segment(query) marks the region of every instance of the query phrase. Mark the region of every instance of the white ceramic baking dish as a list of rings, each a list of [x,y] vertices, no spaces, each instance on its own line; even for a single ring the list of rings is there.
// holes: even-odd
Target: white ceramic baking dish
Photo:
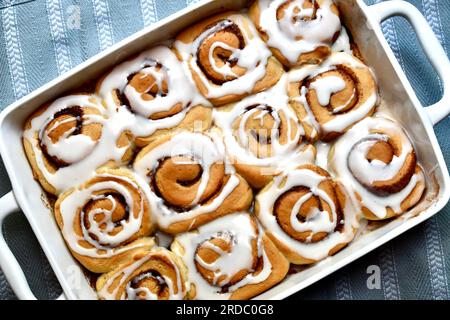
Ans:
[[[366,61],[373,69],[378,81],[384,104],[408,131],[415,144],[420,161],[429,177],[430,183],[425,200],[413,213],[392,221],[372,231],[365,233],[338,254],[310,267],[299,273],[288,276],[282,283],[261,295],[257,299],[282,299],[321,279],[432,216],[444,207],[450,198],[449,174],[432,126],[450,113],[450,63],[436,37],[424,18],[415,7],[405,1],[390,1],[367,7],[362,0],[336,0],[342,11],[344,22],[351,31]],[[95,78],[120,61],[159,42],[170,38],[177,32],[193,22],[225,9],[239,9],[248,5],[249,0],[204,0],[161,21],[133,35],[94,57],[6,108],[0,115],[0,151],[14,190],[0,199],[0,227],[5,216],[22,208],[64,291],[62,298],[75,299],[95,299],[96,295],[65,244],[50,210],[43,199],[43,191],[34,179],[22,147],[21,137],[24,120],[38,107],[87,81]],[[444,88],[444,97],[435,105],[425,108],[419,102],[411,86],[383,36],[380,27],[380,21],[394,15],[402,15],[411,22],[427,55],[441,78]],[[0,232],[0,266],[17,296],[21,299],[31,299],[35,298],[19,265]]]

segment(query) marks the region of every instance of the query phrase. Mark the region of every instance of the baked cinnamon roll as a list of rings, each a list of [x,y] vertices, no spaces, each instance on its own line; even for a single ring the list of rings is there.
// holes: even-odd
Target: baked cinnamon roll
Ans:
[[[125,131],[114,136],[103,133],[107,120],[105,110],[94,95],[76,94],[60,98],[49,104],[43,106],[36,111],[27,121],[24,128],[23,141],[25,152],[33,170],[33,174],[47,192],[56,195],[85,180],[90,176],[89,170],[95,171],[95,169],[111,160],[120,163],[125,163],[130,160],[132,154],[130,146],[130,135]]]
[[[314,163],[315,151],[314,146],[302,143],[305,132],[294,111],[289,105],[287,90],[286,76],[283,76],[279,82],[273,88],[258,94],[245,98],[238,103],[215,110],[214,117],[215,124],[221,129],[225,145],[232,162],[238,173],[244,177],[254,188],[261,188],[271,181],[273,177],[291,166],[297,166],[303,163]]]
[[[344,182],[355,195],[355,199],[367,219],[372,220],[387,219],[405,212],[418,203],[425,191],[425,178],[422,170],[417,163],[416,154],[409,138],[400,126],[388,119],[376,117],[371,117],[365,119],[356,125],[337,141],[330,153],[330,165],[336,173],[340,180]]]
[[[121,64],[116,67],[98,83],[97,88],[98,93],[103,99],[108,108],[114,110],[124,106],[129,112],[137,118],[129,129],[136,137],[135,141],[138,146],[144,146],[159,136],[178,129],[197,130],[205,130],[211,126],[211,109],[208,102],[202,98],[189,78],[188,74],[171,49],[163,46],[159,46],[144,52],[135,58]]]
[[[102,275],[96,282],[96,288],[100,299],[109,300],[181,300],[187,298],[189,287],[186,268],[180,258],[168,250],[163,248],[155,247],[148,251],[136,254],[133,258],[108,273]]]
[[[259,37],[255,28],[247,16],[237,13],[229,12],[214,16],[188,28],[176,37],[174,47],[179,56],[188,66],[192,73],[193,78],[200,92],[215,105],[221,105],[239,100],[248,95],[262,91],[274,85],[282,75],[283,69],[281,65],[272,55],[270,51]]]
[[[148,200],[144,191],[131,171],[123,169],[100,168],[94,177],[80,186],[69,190],[62,194],[55,203],[54,211],[56,221],[69,248],[75,258],[87,269],[95,273],[109,272],[126,261],[134,255],[140,252],[145,252],[156,244],[152,238],[146,238],[154,229]]]
[[[245,210],[250,207],[253,198],[252,191],[247,182],[237,174],[230,173],[226,167],[223,147],[220,143],[220,139],[211,135],[199,133],[186,132],[173,135],[164,136],[144,148],[137,156],[134,163],[134,171],[142,177],[151,188],[149,195],[153,213],[160,229],[171,234],[175,234],[193,229],[218,217],[240,210]]]
[[[358,227],[358,218],[353,206],[343,187],[332,179],[327,171],[314,165],[302,165],[297,168],[277,177],[258,194],[255,199],[255,212],[267,234],[292,264],[310,264],[321,260],[336,253],[344,247],[353,239]]]
[[[289,72],[289,93],[292,106],[296,111],[305,128],[306,134],[311,140],[320,139],[327,142],[341,135],[353,125],[374,112],[378,98],[376,83],[369,68],[358,59],[347,53],[342,52],[333,54],[319,66],[307,65]]]
[[[341,25],[338,8],[331,0],[256,0],[250,8],[249,15],[255,24],[263,39],[271,49],[273,53],[285,66],[290,67],[306,64],[319,64],[331,54],[333,42],[337,39],[341,31]]]
[[[182,258],[187,267],[191,286],[190,297],[197,299],[249,299],[263,292],[283,280],[287,273],[289,267],[289,263],[259,227],[257,221],[249,213],[241,212],[219,218],[200,227],[196,230],[178,235],[171,246],[171,250]]]

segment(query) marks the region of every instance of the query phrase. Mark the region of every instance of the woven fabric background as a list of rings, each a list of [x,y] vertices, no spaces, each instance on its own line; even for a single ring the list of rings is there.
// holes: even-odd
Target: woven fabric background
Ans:
[[[0,0],[0,110],[30,92],[116,42],[152,23],[197,1],[195,0]],[[307,289],[291,297],[291,299],[450,299],[450,205],[433,218]],[[442,87],[437,76],[425,58],[412,29],[403,18],[393,18],[383,24],[383,31],[400,63],[414,87],[419,98],[425,106],[438,101],[442,94]],[[51,299],[57,297],[61,290],[24,216],[20,212],[7,217],[3,231],[23,267],[35,293],[40,299]],[[423,13],[449,55],[450,51],[450,0],[408,0]],[[450,164],[450,117],[435,127],[447,163]],[[15,299],[14,295],[0,270],[0,299]],[[370,289],[367,285],[369,269],[380,270],[381,278],[380,286]],[[10,191],[10,184],[0,159],[0,196]],[[382,0],[365,0],[369,5]]]

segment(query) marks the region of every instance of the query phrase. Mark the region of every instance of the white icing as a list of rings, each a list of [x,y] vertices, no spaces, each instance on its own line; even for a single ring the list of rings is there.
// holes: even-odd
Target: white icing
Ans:
[[[125,95],[130,103],[130,108],[138,115],[147,118],[156,113],[171,110],[175,105],[181,103],[184,110],[192,105],[201,104],[205,102],[197,92],[188,78],[181,64],[174,53],[168,48],[163,46],[159,46],[144,52],[134,59],[123,63],[117,66],[102,82],[99,93],[105,100],[108,107],[115,110],[116,106],[113,96],[113,91],[118,90]],[[132,86],[128,82],[128,76],[138,72],[149,75],[156,79],[155,84],[160,92],[151,100],[144,100],[139,92]],[[167,81],[167,94],[162,94],[162,85],[163,81]]]
[[[64,191],[87,180],[94,175],[96,169],[109,160],[113,160],[120,162],[126,148],[117,148],[116,143],[120,132],[122,119],[117,118],[108,120],[107,122],[104,109],[98,104],[92,101],[96,97],[83,95],[72,95],[55,100],[46,110],[31,120],[31,126],[23,132],[23,137],[30,143],[35,156],[35,161],[44,178],[55,188],[57,193]],[[71,136],[68,140],[61,137],[56,144],[52,144],[50,140],[44,135],[43,131],[58,112],[74,106],[85,107],[97,109],[100,115],[86,115],[82,118],[89,123],[97,123],[102,124],[102,131],[101,138],[94,146],[91,138],[80,135]],[[40,146],[40,140],[45,144],[49,151],[49,153],[69,162],[68,166],[59,168],[53,173],[48,170],[44,162],[45,156]]]
[[[134,262],[128,266],[111,275],[102,288],[98,293],[99,297],[108,300],[115,300],[118,292],[128,279],[126,285],[125,294],[120,298],[123,300],[136,300],[139,294],[139,299],[150,300],[158,300],[158,296],[150,291],[148,288],[132,288],[130,276],[144,264],[153,258],[161,255],[165,256],[172,265],[172,267],[176,274],[176,287],[179,289],[175,293],[175,288],[171,278],[166,275],[161,275],[160,281],[165,283],[169,290],[169,300],[183,300],[185,292],[182,289],[182,280],[179,268],[172,260],[172,257],[163,249],[154,249],[142,258]],[[115,289],[110,292],[110,288],[114,283]],[[143,278],[147,276],[144,274],[137,277],[139,278]],[[146,293],[144,297],[142,297],[142,293]],[[121,280],[116,284],[117,279]]]
[[[139,185],[128,177],[115,175],[105,174],[97,174],[97,178],[113,178],[123,181],[134,189],[141,196],[137,208],[132,194],[128,188],[118,182],[111,180],[103,180],[95,183],[84,188],[75,189],[60,202],[60,210],[62,221],[62,233],[66,241],[72,250],[81,255],[94,258],[108,258],[141,245],[130,246],[126,248],[119,246],[129,239],[140,230],[142,224],[144,200],[145,195]],[[117,204],[112,197],[96,196],[95,193],[102,192],[106,190],[113,190],[123,196],[130,214],[126,220],[121,220],[119,225],[123,228],[118,232],[112,232],[115,228],[115,224],[112,219],[112,215]],[[110,200],[113,208],[109,210],[103,209],[92,210],[88,213],[80,210],[91,200],[97,200],[101,198]],[[83,235],[81,236],[74,232],[73,228],[78,222],[81,226]],[[82,241],[86,241],[93,246],[89,248],[82,245]],[[85,214],[88,214],[89,229],[84,222],[85,219]],[[101,213],[105,217],[100,221],[95,220]]]
[[[317,153],[316,158],[316,165],[326,170],[328,169],[328,161],[329,153],[331,145],[329,143],[317,142],[315,145]]]
[[[216,125],[221,129],[224,141],[228,154],[238,163],[260,166],[269,166],[279,171],[283,168],[289,168],[300,164],[313,162],[315,155],[313,148],[305,148],[305,145],[301,143],[304,132],[302,125],[299,122],[294,111],[289,107],[289,99],[287,93],[287,78],[285,74],[274,87],[268,90],[246,98],[235,104],[231,110],[227,111],[214,110],[213,117]],[[271,142],[268,146],[270,153],[266,151],[267,157],[258,157],[249,148],[249,133],[245,129],[246,121],[257,112],[259,113],[256,119],[260,119],[262,124],[265,115],[270,114],[274,120],[274,126],[270,133],[270,138]],[[284,124],[288,126],[287,142],[282,144],[279,139],[278,132],[281,121],[281,116],[286,117]],[[239,126],[238,133],[234,131],[232,123],[242,116]],[[249,110],[249,106],[258,106]],[[266,106],[272,108],[267,110]],[[237,135],[240,139],[235,139]]]
[[[285,4],[287,0],[258,0],[258,4],[260,9],[260,27],[268,36],[267,44],[271,47],[278,49],[282,54],[290,63],[295,64],[301,54],[311,52],[321,46],[330,46],[335,34],[339,32],[341,28],[341,23],[339,17],[331,10],[332,0],[327,0],[321,1],[321,4],[316,13],[316,18],[311,20],[304,20],[301,18],[312,18],[313,14],[313,9],[303,9],[304,0],[292,1],[284,10],[284,17],[278,21],[277,16],[277,12],[280,6]],[[300,9],[298,13],[294,12],[298,9]]]
[[[207,90],[206,98],[218,98],[229,95],[236,94],[246,94],[252,92],[257,82],[265,76],[266,72],[266,66],[271,53],[264,43],[259,37],[255,28],[252,24],[248,22],[248,18],[241,14],[234,14],[227,17],[228,20],[225,20],[216,24],[202,33],[191,43],[184,43],[181,41],[175,41],[174,46],[180,54],[187,65],[198,75],[200,80]],[[232,80],[226,82],[220,85],[213,84],[202,71],[199,66],[197,55],[198,49],[204,40],[209,38],[213,34],[231,25],[232,22],[238,25],[244,38],[245,46],[243,49],[233,48],[221,42],[214,43],[209,50],[209,62],[215,71],[224,76],[233,76]],[[216,66],[213,56],[214,51],[218,46],[226,49],[232,53],[231,57],[235,59],[238,66],[246,69],[245,74],[237,78],[228,63],[221,67]]]
[[[67,131],[62,135],[60,137],[56,143],[52,142],[48,135],[42,135],[41,142],[46,148],[48,154],[57,158],[67,163],[74,163],[79,161],[89,155],[95,147],[96,143],[88,136],[80,134],[76,135],[72,135],[76,128],[72,128],[71,130]]]
[[[134,59],[123,63],[116,67],[103,81],[99,90],[99,94],[104,100],[112,117],[116,117],[120,112],[121,114],[119,121],[121,122],[116,129],[122,131],[127,130],[139,137],[145,137],[151,135],[157,130],[171,128],[177,126],[185,117],[187,113],[192,107],[197,105],[210,106],[209,102],[204,99],[197,90],[192,80],[188,75],[188,71],[178,60],[175,54],[167,47],[159,46],[144,52]],[[128,84],[128,76],[139,71],[144,73],[153,75],[158,81],[160,90],[163,79],[167,80],[167,85],[168,91],[166,95],[159,94],[152,100],[145,101],[141,96],[133,87]],[[182,105],[182,110],[174,115],[159,119],[153,120],[147,118],[158,112],[168,111],[178,103]],[[114,99],[113,93],[116,89],[125,94],[131,104],[130,108],[136,112],[134,113],[125,106],[117,106]],[[156,69],[157,63],[162,64],[162,73]]]
[[[191,79],[187,76],[187,72],[171,50],[165,47],[157,47],[143,53],[133,60],[125,62],[117,66],[102,82],[99,92],[100,98],[95,96],[76,95],[64,97],[56,100],[41,114],[32,119],[31,128],[24,131],[24,138],[31,143],[39,169],[49,184],[53,186],[58,194],[87,180],[94,175],[96,169],[110,160],[120,164],[128,147],[117,148],[117,141],[122,133],[129,132],[136,137],[145,137],[153,134],[156,130],[176,127],[183,119],[192,106],[200,104],[205,105],[210,105],[197,91]],[[101,139],[95,144],[88,138],[79,135],[71,136],[67,138],[63,137],[55,144],[50,143],[46,137],[41,132],[52,119],[55,113],[72,106],[88,107],[97,109],[101,115],[87,115],[84,120],[88,123],[99,123],[103,125]],[[150,101],[144,101],[128,84],[127,77],[143,68],[143,73],[160,74],[152,68],[145,65],[157,62],[164,66],[164,76],[168,84],[168,92],[166,96],[161,95]],[[56,156],[61,160],[70,162],[69,166],[58,168],[54,174],[45,167],[43,153],[40,147],[39,136],[47,147],[50,154]],[[120,92],[127,88],[128,97],[137,113],[133,113],[127,106],[117,106],[113,98],[113,91],[117,88]],[[172,116],[156,120],[152,120],[145,117],[156,112],[170,110],[176,103],[180,103],[184,106],[182,111]],[[91,102],[90,99],[101,99],[105,102],[106,110],[98,104]],[[156,77],[160,82],[163,79]]]
[[[139,176],[144,179],[146,184],[149,184],[151,180],[150,174],[157,168],[159,160],[170,157],[185,156],[193,159],[193,163],[198,163],[202,168],[201,182],[198,188],[196,196],[191,205],[191,209],[181,212],[177,212],[166,206],[163,199],[157,196],[154,192],[149,189],[148,194],[152,208],[152,212],[160,226],[167,227],[173,223],[197,217],[202,214],[211,212],[217,209],[231,192],[236,188],[239,183],[239,179],[236,175],[231,175],[227,182],[223,187],[218,195],[209,203],[204,205],[199,203],[199,200],[202,196],[208,183],[211,166],[216,163],[224,163],[225,157],[223,150],[220,146],[220,140],[212,134],[210,135],[199,133],[186,132],[186,133],[175,135],[168,141],[158,146],[146,154],[139,160],[134,163],[134,169]]]
[[[187,267],[190,281],[195,285],[196,291],[196,299],[226,299],[230,297],[232,293],[238,289],[250,284],[254,284],[262,282],[270,276],[272,270],[272,266],[268,258],[262,243],[261,234],[262,231],[258,232],[258,227],[254,225],[254,221],[248,213],[235,213],[217,219],[200,227],[195,231],[181,234],[176,237],[175,241],[182,246],[183,250],[179,253]],[[196,251],[200,245],[202,245],[220,254],[220,257],[212,263],[208,264],[201,260]],[[224,277],[223,281],[215,286],[210,285],[197,270],[195,263],[196,262],[208,270],[214,272],[214,279],[217,281],[219,277]],[[258,275],[253,275],[253,248],[252,244],[256,239],[258,252],[257,256],[263,258],[263,268]],[[246,270],[250,273],[241,280],[229,287],[228,293],[221,293],[221,283],[226,284],[235,274],[242,270]],[[222,238],[231,242],[232,247],[229,252],[225,252],[207,241],[215,237]]]
[[[307,119],[302,119],[312,126],[316,130],[326,133],[335,132],[342,132],[350,126],[366,117],[375,106],[378,100],[377,92],[375,88],[370,96],[364,101],[359,101],[357,106],[346,112],[341,114],[336,113],[345,109],[352,100],[356,93],[354,92],[352,97],[344,104],[334,109],[333,112],[336,115],[328,121],[322,124],[317,123],[312,113],[306,98],[309,89],[302,85],[299,96],[292,99],[302,104],[305,108],[309,115]],[[313,78],[321,74],[331,70],[335,70],[337,65],[345,65],[351,68],[358,69],[368,69],[368,67],[351,55],[343,52],[333,54],[326,60],[322,64],[317,66],[309,65],[290,71],[288,76],[290,82],[299,82],[309,78]],[[337,82],[337,76],[329,76],[325,78],[318,79],[312,83],[314,86],[309,88],[316,90],[320,104],[324,106],[328,105],[331,94],[339,92],[343,82]]]
[[[273,183],[256,196],[256,201],[259,207],[259,211],[257,215],[262,225],[268,230],[282,243],[301,256],[305,258],[317,261],[327,257],[329,253],[336,245],[350,242],[354,236],[354,231],[357,227],[358,223],[355,211],[350,201],[346,201],[346,206],[343,210],[344,216],[343,227],[342,231],[334,231],[336,227],[342,222],[337,220],[336,206],[325,191],[319,188],[319,184],[329,178],[322,176],[308,169],[296,169],[288,172],[281,176],[275,177]],[[292,209],[290,222],[293,229],[300,232],[309,231],[313,233],[324,232],[328,234],[325,238],[317,242],[313,243],[309,241],[303,242],[296,240],[286,233],[280,226],[273,212],[275,203],[278,198],[293,188],[300,186],[305,186],[311,191],[298,200]],[[330,206],[331,212],[331,218],[329,212],[316,209],[311,212],[307,217],[304,222],[300,222],[296,217],[302,204],[311,196],[316,196],[320,198]]]
[[[394,177],[402,167],[406,158],[413,150],[412,144],[402,128],[392,121],[382,118],[366,118],[352,128],[336,142],[334,155],[331,160],[331,164],[338,177],[350,189],[351,193],[356,192],[361,196],[362,204],[375,214],[378,218],[386,218],[388,206],[396,213],[401,213],[401,204],[410,194],[418,182],[424,181],[424,177],[422,172],[414,174],[405,188],[399,192],[384,196],[377,195],[373,193],[361,184],[361,182],[365,183],[369,185],[376,181],[385,181]],[[380,161],[369,161],[366,157],[367,153],[376,141],[387,141],[391,135],[399,138],[402,147],[400,156],[394,156],[391,162],[387,164]],[[374,131],[380,131],[385,134],[374,133]],[[354,203],[360,203],[355,198]]]
[[[353,52],[351,48],[349,36],[347,31],[345,27],[342,27],[340,33],[338,37],[332,46],[332,51],[335,52],[344,52],[349,54],[353,54]]]
[[[316,90],[317,97],[319,102],[321,106],[327,106],[329,105],[332,94],[337,93],[343,90],[346,86],[345,82],[342,78],[335,76],[328,76],[330,77],[320,78],[316,80],[310,84],[310,89]]]

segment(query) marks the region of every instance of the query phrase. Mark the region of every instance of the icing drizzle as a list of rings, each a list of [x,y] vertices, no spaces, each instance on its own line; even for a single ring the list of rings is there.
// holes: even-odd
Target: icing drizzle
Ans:
[[[413,153],[413,147],[409,139],[403,130],[395,123],[389,120],[382,118],[376,118],[371,117],[365,119],[353,127],[335,143],[334,149],[339,151],[335,152],[330,162],[339,179],[345,182],[346,187],[359,194],[362,200],[362,204],[372,212],[379,218],[384,218],[387,214],[387,207],[391,208],[396,213],[401,213],[401,203],[408,197],[419,181],[424,181],[424,176],[422,172],[413,174],[405,188],[398,192],[387,195],[378,195],[372,192],[360,182],[370,184],[375,181],[386,181],[394,177],[402,167],[408,154]],[[400,155],[394,155],[388,164],[376,160],[370,162],[367,158],[367,154],[371,147],[378,141],[387,141],[392,136],[398,137],[402,146]],[[358,203],[358,202],[353,196],[353,202]]]
[[[337,226],[342,223],[338,218],[337,209],[334,203],[327,193],[319,188],[319,184],[329,178],[320,175],[309,169],[303,168],[290,171],[284,175],[275,177],[273,183],[257,195],[256,198],[259,208],[257,215],[262,225],[273,234],[276,238],[301,256],[312,260],[317,261],[327,257],[329,253],[336,245],[350,242],[354,236],[354,231],[358,226],[358,219],[350,201],[346,201],[346,207],[342,209],[344,213],[344,220],[341,230],[337,230]],[[276,201],[284,194],[295,187],[307,187],[310,191],[300,198],[295,204],[291,211],[290,221],[292,228],[298,232],[312,231],[312,233],[324,232],[328,235],[319,241],[313,243],[309,237],[305,242],[296,240],[283,230],[274,214],[274,209]],[[297,219],[297,215],[302,205],[312,196],[316,196],[325,201],[331,209],[331,218],[327,211],[323,211],[316,209],[308,214],[308,216],[302,223]]]
[[[115,300],[120,289],[125,284],[125,290],[121,297],[121,300],[158,300],[158,295],[152,292],[148,288],[142,287],[134,288],[133,283],[148,278],[152,278],[159,282],[159,285],[165,285],[168,289],[168,300],[183,300],[185,293],[183,289],[183,285],[188,288],[190,284],[187,282],[183,284],[179,268],[170,255],[167,250],[160,248],[154,248],[146,255],[118,271],[110,276],[102,288],[98,293],[99,297],[109,300]],[[168,276],[164,274],[155,274],[150,271],[139,274],[135,278],[131,278],[133,273],[146,263],[153,259],[158,259],[159,255],[165,257],[165,261],[169,261],[173,270],[175,271],[176,279],[176,283]],[[110,291],[111,287],[115,288],[111,291]],[[118,283],[115,282],[119,279]]]
[[[227,150],[231,157],[235,157],[234,162],[260,166],[270,166],[280,171],[281,169],[299,165],[303,163],[313,163],[315,155],[313,148],[306,148],[301,143],[304,132],[302,125],[298,122],[298,118],[288,104],[287,85],[287,77],[285,74],[274,87],[266,91],[243,99],[238,103],[234,105],[231,111],[222,111],[215,109],[213,115],[216,125],[222,130],[223,138]],[[267,132],[260,132],[268,136],[265,142],[267,149],[263,152],[263,156],[258,157],[251,149],[249,138],[250,133],[246,131],[246,124],[249,119],[259,119],[262,125],[267,117],[273,118],[273,127]],[[285,136],[286,141],[281,142],[279,130],[282,125],[287,127]],[[236,132],[233,126],[234,122],[241,116],[240,124]],[[266,131],[264,128],[260,131]]]
[[[259,0],[258,4],[261,12],[259,19],[261,28],[268,36],[267,44],[271,47],[278,49],[288,60],[291,64],[295,64],[301,54],[311,52],[321,46],[330,46],[336,33],[339,33],[341,29],[341,24],[339,16],[332,11],[332,0],[312,1],[312,8],[305,8],[303,7],[306,0],[296,0],[292,1],[280,0]],[[276,19],[280,9],[283,9],[283,17],[280,19]]]
[[[334,116],[324,123],[318,123],[308,103],[306,95],[310,89],[316,89],[319,101],[322,106],[326,107],[330,101],[331,95],[342,90],[345,86],[342,80],[338,80],[338,77],[333,76],[329,76],[325,78],[320,78],[316,80],[311,84],[309,89],[302,85],[300,89],[300,96],[292,98],[293,100],[302,104],[306,109],[308,116],[300,120],[307,123],[313,127],[315,131],[315,136],[319,132],[327,133],[334,132],[342,132],[350,126],[366,117],[375,106],[378,100],[378,95],[376,89],[370,94],[366,100],[361,102],[358,106],[346,112],[340,112],[345,110],[351,102],[357,93],[355,91],[352,97],[344,104],[333,109]],[[307,79],[311,79],[330,70],[336,70],[338,65],[344,65],[354,69],[368,69],[367,66],[350,54],[343,52],[339,52],[333,54],[319,66],[309,65],[289,71],[289,83],[299,83]]]
[[[227,19],[220,21],[210,27],[201,34],[191,43],[186,44],[179,40],[174,42],[174,46],[180,54],[185,62],[199,77],[203,85],[207,90],[206,98],[218,98],[235,94],[246,94],[252,92],[257,82],[265,76],[266,72],[266,66],[271,53],[264,43],[259,37],[255,28],[248,20],[246,16],[239,14],[234,14],[227,17]],[[209,63],[213,68],[213,70],[224,78],[229,80],[218,85],[211,81],[202,70],[197,55],[198,50],[202,43],[216,33],[233,25],[238,26],[239,31],[243,38],[244,44],[243,48],[235,48],[219,41],[215,42],[209,49]],[[213,56],[214,52],[217,48],[221,48],[232,53],[229,60],[239,67],[245,69],[245,73],[239,76],[232,71],[229,63],[222,66],[218,66],[215,61]]]
[[[175,240],[183,249],[179,253],[187,267],[189,276],[191,283],[195,285],[197,299],[226,299],[230,297],[233,292],[249,284],[254,284],[262,282],[268,278],[271,272],[272,266],[268,258],[262,243],[261,233],[255,224],[255,220],[247,213],[241,212],[222,217],[200,227],[195,231],[178,235]],[[249,273],[245,277],[229,287],[227,291],[223,292],[219,282],[212,286],[198,271],[196,262],[214,273],[216,282],[219,278],[224,283],[240,271],[245,270]],[[209,264],[202,262],[197,253],[198,247],[205,243],[209,243],[209,248],[217,252],[221,256],[213,263]],[[221,238],[228,241],[232,238],[230,251],[225,252],[218,247],[208,242],[211,238]],[[254,249],[252,244],[255,240],[257,244],[257,255],[258,259],[262,259],[263,266],[261,271],[255,275],[252,249]],[[172,247],[173,251],[178,251],[176,248]]]
[[[224,149],[218,137],[212,134],[208,135],[200,133],[186,132],[182,134],[174,135],[171,139],[148,152],[140,159],[134,163],[134,169],[138,175],[144,179],[148,185],[151,181],[151,177],[158,166],[159,160],[181,156],[185,156],[192,159],[192,163],[197,163],[202,166],[202,171],[200,179],[201,182],[194,200],[191,204],[191,208],[188,208],[182,212],[176,211],[165,204],[164,200],[160,197],[152,190],[149,191],[149,197],[153,213],[160,226],[167,227],[173,223],[192,218],[216,210],[230,193],[234,190],[239,183],[239,178],[232,174],[219,193],[212,201],[207,204],[201,204],[199,200],[203,194],[210,178],[210,169],[213,164],[225,162]]]

